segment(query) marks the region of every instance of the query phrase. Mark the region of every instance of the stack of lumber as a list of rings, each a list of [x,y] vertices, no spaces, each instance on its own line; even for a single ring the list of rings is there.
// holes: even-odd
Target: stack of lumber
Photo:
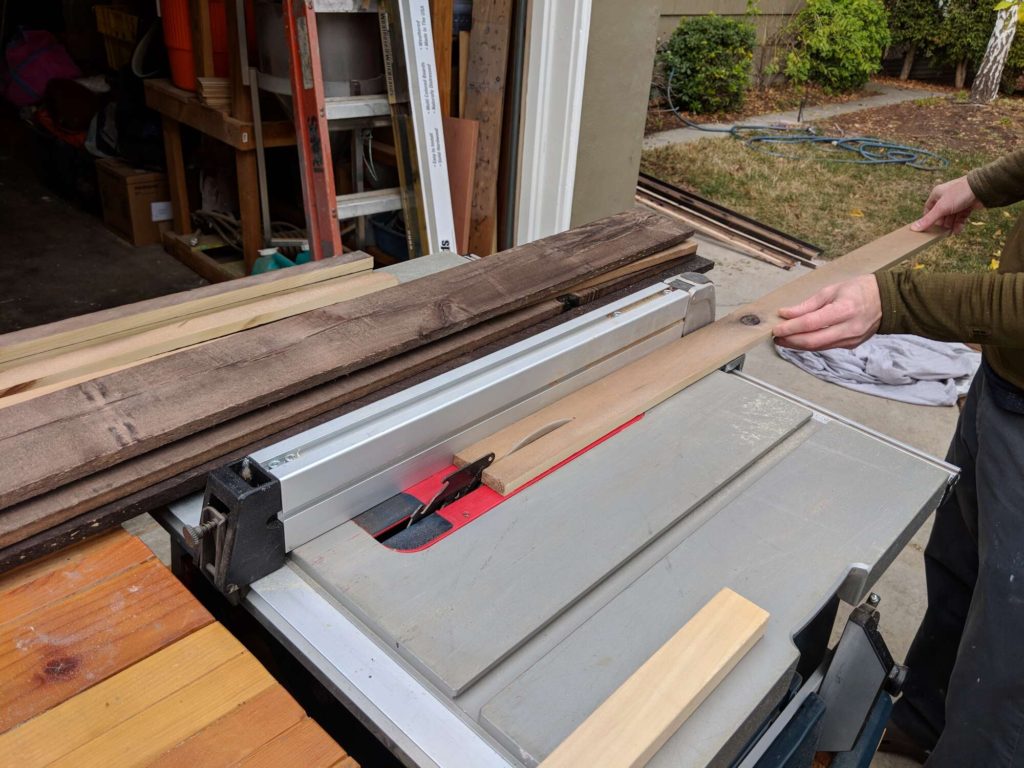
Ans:
[[[260,663],[220,625],[138,539],[119,530],[0,577],[0,662],[5,672],[0,694],[0,765],[33,768],[37,766],[294,766],[304,768],[358,768],[358,764],[314,722]]]
[[[92,334],[70,320],[61,330],[65,352],[34,361],[40,378],[12,377],[14,399],[33,388],[63,386],[6,406],[0,426],[0,448],[8,459],[7,471],[0,476],[0,571],[49,552],[202,487],[206,472],[277,440],[339,415],[374,394],[448,361],[562,313],[568,302],[559,299],[583,285],[606,292],[654,268],[692,270],[691,230],[656,214],[635,210],[402,285],[382,288],[377,275],[350,275],[343,278],[363,295],[339,303],[339,295],[325,296],[321,283],[260,298],[259,316],[270,323],[253,328],[234,304],[211,311],[208,300],[233,295],[228,286],[210,286],[205,295],[148,307],[154,313],[189,304],[197,313],[126,336],[123,320],[103,326],[116,338],[99,337],[105,362],[93,364],[77,345]],[[26,333],[0,340],[0,355],[10,356],[8,347],[39,352],[50,345],[39,334]],[[281,305],[315,290],[321,308],[278,315]],[[174,351],[166,338],[180,331],[188,347]],[[144,358],[134,361],[125,349],[128,337]],[[304,273],[297,267],[275,282]],[[51,361],[71,360],[64,370]],[[218,338],[217,329],[235,331]]]
[[[231,105],[231,87],[229,78],[215,77],[198,77],[197,81],[198,95],[201,103],[209,107],[223,111],[229,110]]]
[[[641,172],[639,178],[635,198],[638,203],[651,209],[675,218],[699,232],[755,258],[788,270],[798,263],[813,268],[817,265],[813,260],[822,254],[820,248],[700,196]]]
[[[359,296],[398,284],[393,276],[372,272],[372,258],[362,254],[349,254],[322,267],[312,264],[276,278],[272,274],[246,278],[232,283],[209,286],[186,294],[187,298],[171,296],[10,334],[0,338],[0,409],[183,348]]]

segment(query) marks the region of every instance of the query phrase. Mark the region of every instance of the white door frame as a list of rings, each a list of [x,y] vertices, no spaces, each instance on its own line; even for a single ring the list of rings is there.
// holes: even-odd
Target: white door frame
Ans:
[[[531,0],[528,12],[528,44],[520,135],[521,149],[516,210],[515,244],[521,244],[569,229],[571,217],[590,27],[592,0]]]

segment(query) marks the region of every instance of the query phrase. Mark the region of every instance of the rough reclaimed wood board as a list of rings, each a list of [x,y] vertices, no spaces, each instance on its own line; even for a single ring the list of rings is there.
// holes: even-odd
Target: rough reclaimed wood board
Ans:
[[[296,291],[285,292],[220,310],[178,320],[166,325],[145,329],[113,339],[104,339],[95,344],[42,359],[36,357],[28,358],[24,363],[0,372],[0,406],[5,397],[60,383],[124,365],[128,366],[152,357],[267,324],[289,317],[398,285],[397,278],[387,273],[372,272],[319,283]]]
[[[651,408],[770,337],[772,327],[780,320],[776,309],[798,303],[828,284],[888,267],[928,247],[946,233],[935,230],[921,234],[904,227],[823,266],[742,307],[714,323],[665,346],[598,381],[579,390],[460,452],[455,459],[460,466],[493,451],[498,458],[483,475],[486,484],[501,494],[510,493],[625,422]],[[518,450],[514,449],[546,427],[559,423],[564,424]]]
[[[642,274],[657,267],[694,255],[697,251],[698,246],[697,242],[689,242],[674,247],[663,252],[638,261],[632,264],[586,281],[574,287],[574,292],[582,292],[595,287],[614,283],[624,278]]]
[[[472,200],[472,219],[469,246],[470,252],[483,256],[493,254],[496,231],[496,207],[508,54],[512,23],[512,0],[476,0],[473,5],[472,24],[467,72],[465,117],[478,121],[480,125]]]
[[[723,589],[635,672],[541,763],[541,768],[575,768],[600,765],[604,768],[639,768],[646,764],[764,633],[769,616],[766,611],[729,589]]]
[[[657,214],[630,211],[409,283],[228,337],[6,408],[0,426],[0,450],[10,462],[0,477],[0,507],[8,506],[219,423],[503,314],[550,298],[585,279],[615,269],[688,240],[692,232]]]
[[[124,766],[235,765],[254,756],[292,731],[302,734],[290,754],[278,749],[276,765],[306,768],[321,756],[333,757],[333,764],[356,768],[356,763],[311,720],[244,647],[210,617],[140,541],[121,530],[0,577],[0,766]],[[189,616],[198,618],[189,632],[175,632]],[[56,586],[62,579],[71,587]]]
[[[164,324],[180,318],[215,310],[324,281],[372,270],[373,259],[362,252],[352,252],[335,258],[229,281],[83,315],[48,324],[0,335],[0,363],[6,363],[19,358],[83,345],[108,336],[119,336],[137,329]]]

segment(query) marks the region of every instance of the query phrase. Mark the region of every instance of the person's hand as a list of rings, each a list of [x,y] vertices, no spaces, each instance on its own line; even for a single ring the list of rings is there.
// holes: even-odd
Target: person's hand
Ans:
[[[778,313],[785,321],[772,328],[776,344],[793,349],[815,351],[834,348],[853,348],[872,336],[878,329],[882,316],[880,296],[877,281],[873,275],[866,275],[825,287],[805,301],[795,306],[779,309]]]
[[[923,231],[936,224],[954,234],[961,233],[969,216],[973,211],[983,207],[968,183],[966,175],[954,180],[935,186],[932,190],[925,204],[923,217],[912,224],[911,229],[915,231]]]

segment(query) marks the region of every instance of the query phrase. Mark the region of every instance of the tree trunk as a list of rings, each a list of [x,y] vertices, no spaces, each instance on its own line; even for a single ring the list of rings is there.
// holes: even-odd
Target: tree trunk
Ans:
[[[905,54],[902,67],[899,78],[902,82],[908,80],[914,63],[917,48],[917,44],[913,43]]]
[[[999,12],[980,67],[973,82],[970,100],[975,103],[989,103],[997,97],[1003,71],[1016,31],[1018,20],[1018,8],[1014,5]]]
[[[967,70],[967,63],[966,59],[962,59],[957,64],[954,84],[955,88],[959,90],[964,88],[965,86]]]

